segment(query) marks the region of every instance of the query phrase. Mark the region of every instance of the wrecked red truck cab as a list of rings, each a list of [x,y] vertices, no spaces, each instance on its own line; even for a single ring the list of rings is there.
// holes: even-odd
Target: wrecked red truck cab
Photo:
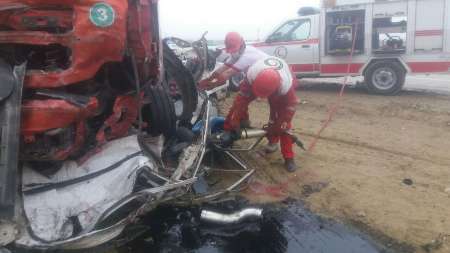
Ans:
[[[24,100],[22,110],[22,136],[27,148],[22,154],[26,160],[63,160],[78,152],[83,145],[88,133],[88,120],[108,114],[112,103],[119,107],[114,111],[123,111],[128,121],[120,133],[115,133],[116,138],[125,135],[132,123],[137,119],[138,101],[126,103],[117,103],[121,93],[126,94],[134,89],[136,81],[157,83],[159,79],[161,57],[160,52],[157,5],[157,1],[89,0],[85,1],[57,0],[17,0],[0,2],[0,57],[12,65],[17,62],[26,62],[27,67],[24,84]],[[56,144],[47,143],[55,139],[65,139]],[[101,127],[90,127],[90,131],[99,131]],[[46,138],[49,131],[52,138]]]
[[[108,141],[127,136],[132,128],[136,126],[141,108],[151,105],[146,96],[146,89],[153,91],[149,86],[158,86],[161,82],[162,58],[159,34],[157,1],[151,0],[128,1],[120,0],[88,0],[84,1],[64,0],[2,0],[0,4],[0,182],[0,224],[15,216],[16,191],[19,187],[18,167],[26,163],[32,163],[36,170],[45,170],[49,168],[58,167],[66,160],[85,161],[94,155],[99,147]],[[158,123],[145,122],[141,124],[153,126]],[[165,97],[165,92],[159,94]]]

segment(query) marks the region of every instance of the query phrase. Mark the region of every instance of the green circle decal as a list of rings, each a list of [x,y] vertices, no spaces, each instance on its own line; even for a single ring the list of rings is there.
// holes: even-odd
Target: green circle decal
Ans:
[[[265,65],[269,66],[276,70],[281,70],[284,66],[284,64],[279,60],[275,58],[269,58],[264,61]]]
[[[90,12],[90,19],[93,24],[99,27],[107,27],[112,26],[115,20],[115,11],[112,7],[111,5],[101,2],[103,3],[98,3],[91,7]]]

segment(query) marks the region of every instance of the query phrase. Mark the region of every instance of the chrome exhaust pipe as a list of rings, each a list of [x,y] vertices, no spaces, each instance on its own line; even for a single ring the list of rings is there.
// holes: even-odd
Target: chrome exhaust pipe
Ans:
[[[247,208],[240,211],[230,214],[225,214],[208,210],[202,210],[200,217],[201,220],[206,222],[220,224],[235,224],[251,218],[255,219],[259,219],[262,218],[263,209],[259,208]]]
[[[247,139],[258,138],[263,137],[267,135],[267,131],[266,131],[262,129],[243,129],[241,135],[241,139]]]

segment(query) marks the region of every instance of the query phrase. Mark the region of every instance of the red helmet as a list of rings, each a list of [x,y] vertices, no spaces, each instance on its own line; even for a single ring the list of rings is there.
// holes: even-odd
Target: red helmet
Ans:
[[[235,53],[239,51],[244,43],[244,39],[243,38],[239,33],[235,32],[230,32],[226,35],[225,42],[226,52],[229,53]]]
[[[276,70],[269,68],[264,70],[263,70],[259,73],[257,75],[255,80],[253,81],[252,86],[252,90],[254,95],[261,98],[266,98],[273,94],[274,93],[280,88],[281,84],[281,78],[280,74]]]

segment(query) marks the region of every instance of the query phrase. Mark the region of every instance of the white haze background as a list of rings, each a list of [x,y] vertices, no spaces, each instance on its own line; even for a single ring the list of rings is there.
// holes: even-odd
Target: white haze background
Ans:
[[[242,33],[247,40],[251,40],[262,39],[282,21],[295,16],[300,7],[307,6],[319,6],[321,0],[212,0],[159,0],[161,26],[163,37],[170,36],[174,36],[189,40],[194,40],[199,38],[204,31],[209,31],[207,38],[211,40],[222,40],[228,31],[236,31]]]

